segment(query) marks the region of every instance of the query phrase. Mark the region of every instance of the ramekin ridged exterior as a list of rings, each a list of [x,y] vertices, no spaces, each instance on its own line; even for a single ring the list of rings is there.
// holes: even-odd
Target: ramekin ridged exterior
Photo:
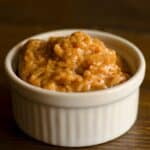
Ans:
[[[70,93],[58,92],[50,91],[33,86],[21,80],[15,73],[17,66],[17,54],[20,48],[29,38],[20,43],[11,50],[8,54],[5,61],[5,66],[12,88],[12,96],[14,117],[19,127],[26,133],[32,137],[46,143],[61,146],[73,147],[88,146],[99,144],[112,140],[120,136],[129,130],[136,120],[138,110],[139,94],[139,88],[144,78],[145,70],[145,61],[143,55],[137,47],[128,41],[120,37],[108,33],[92,30],[81,30],[93,36],[100,38],[110,47],[115,49],[126,61],[131,69],[133,74],[131,78],[126,82],[111,88],[92,92]],[[50,36],[64,36],[80,30],[61,30],[44,33],[30,38],[37,38],[46,39]]]

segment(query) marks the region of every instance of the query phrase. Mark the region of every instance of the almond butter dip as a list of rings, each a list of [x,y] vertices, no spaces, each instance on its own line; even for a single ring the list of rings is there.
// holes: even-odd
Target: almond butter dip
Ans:
[[[55,91],[72,92],[80,92],[97,90],[109,88],[119,84],[127,80],[130,76],[128,72],[126,71],[124,63],[116,53],[116,51],[108,48],[105,45],[102,41],[96,38],[90,36],[83,32],[75,32],[69,36],[63,37],[50,37],[47,41],[43,40],[35,39],[29,40],[23,47],[20,54],[19,61],[19,77],[25,81],[33,85],[46,89]]]

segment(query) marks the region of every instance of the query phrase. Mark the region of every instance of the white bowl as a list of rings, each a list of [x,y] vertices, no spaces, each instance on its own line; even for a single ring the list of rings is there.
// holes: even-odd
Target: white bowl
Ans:
[[[91,35],[99,38],[103,40],[107,46],[115,49],[126,61],[132,70],[133,76],[127,81],[112,88],[108,88],[108,89],[90,92],[72,93],[56,92],[43,89],[31,85],[23,81],[16,75],[17,63],[17,55],[20,48],[28,39],[35,38],[46,39],[51,36],[63,36],[70,35],[71,33],[80,30],[61,30],[49,32],[37,35],[27,39],[18,44],[13,48],[11,49],[6,58],[5,63],[5,68],[11,83],[14,117],[19,127],[26,133],[32,137],[49,144],[72,147],[89,146],[106,142],[114,139],[120,136],[129,130],[136,120],[138,110],[139,92],[139,88],[143,80],[145,72],[145,61],[143,55],[137,47],[128,41],[120,37],[104,32],[92,30],[81,30]]]

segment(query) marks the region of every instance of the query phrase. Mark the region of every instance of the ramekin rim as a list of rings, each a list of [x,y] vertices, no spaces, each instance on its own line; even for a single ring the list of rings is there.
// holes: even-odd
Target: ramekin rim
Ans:
[[[56,95],[69,96],[83,96],[88,94],[89,95],[96,95],[102,93],[106,93],[106,94],[110,93],[114,91],[118,91],[119,89],[129,85],[129,83],[134,82],[139,74],[142,70],[145,71],[145,60],[143,55],[139,48],[129,41],[124,38],[114,34],[98,30],[86,29],[61,29],[57,30],[54,30],[38,34],[32,36],[23,40],[14,46],[8,53],[5,59],[5,69],[9,77],[10,78],[18,84],[25,87],[26,88],[30,89],[32,91],[44,94]],[[35,86],[32,85],[20,79],[13,70],[12,67],[11,63],[12,57],[14,57],[18,47],[25,41],[29,39],[48,34],[50,34],[58,32],[69,32],[80,31],[87,32],[93,34],[102,34],[110,38],[115,39],[131,47],[138,56],[139,60],[139,66],[137,70],[134,75],[133,74],[131,78],[125,82],[115,86],[106,89],[93,91],[81,92],[68,92],[52,91]]]

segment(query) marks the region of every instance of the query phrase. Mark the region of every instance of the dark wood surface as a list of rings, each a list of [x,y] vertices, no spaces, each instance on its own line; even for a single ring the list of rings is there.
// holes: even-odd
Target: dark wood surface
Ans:
[[[47,150],[51,149],[54,150],[64,150],[69,148],[63,148],[47,145],[37,141],[27,136],[21,131],[17,127],[13,120],[11,106],[11,99],[9,85],[5,76],[3,64],[5,56],[11,47],[21,40],[29,36],[42,32],[64,28],[86,28],[104,30],[124,37],[136,44],[145,55],[147,65],[146,76],[141,88],[141,92],[138,118],[135,124],[129,132],[121,137],[111,142],[93,147],[80,148],[86,150],[124,150],[128,149],[135,150],[150,150],[150,1],[148,0],[112,0],[114,1],[108,0],[61,0],[63,1],[55,0],[36,1],[28,0],[24,1],[18,0],[0,0],[0,150]]]

